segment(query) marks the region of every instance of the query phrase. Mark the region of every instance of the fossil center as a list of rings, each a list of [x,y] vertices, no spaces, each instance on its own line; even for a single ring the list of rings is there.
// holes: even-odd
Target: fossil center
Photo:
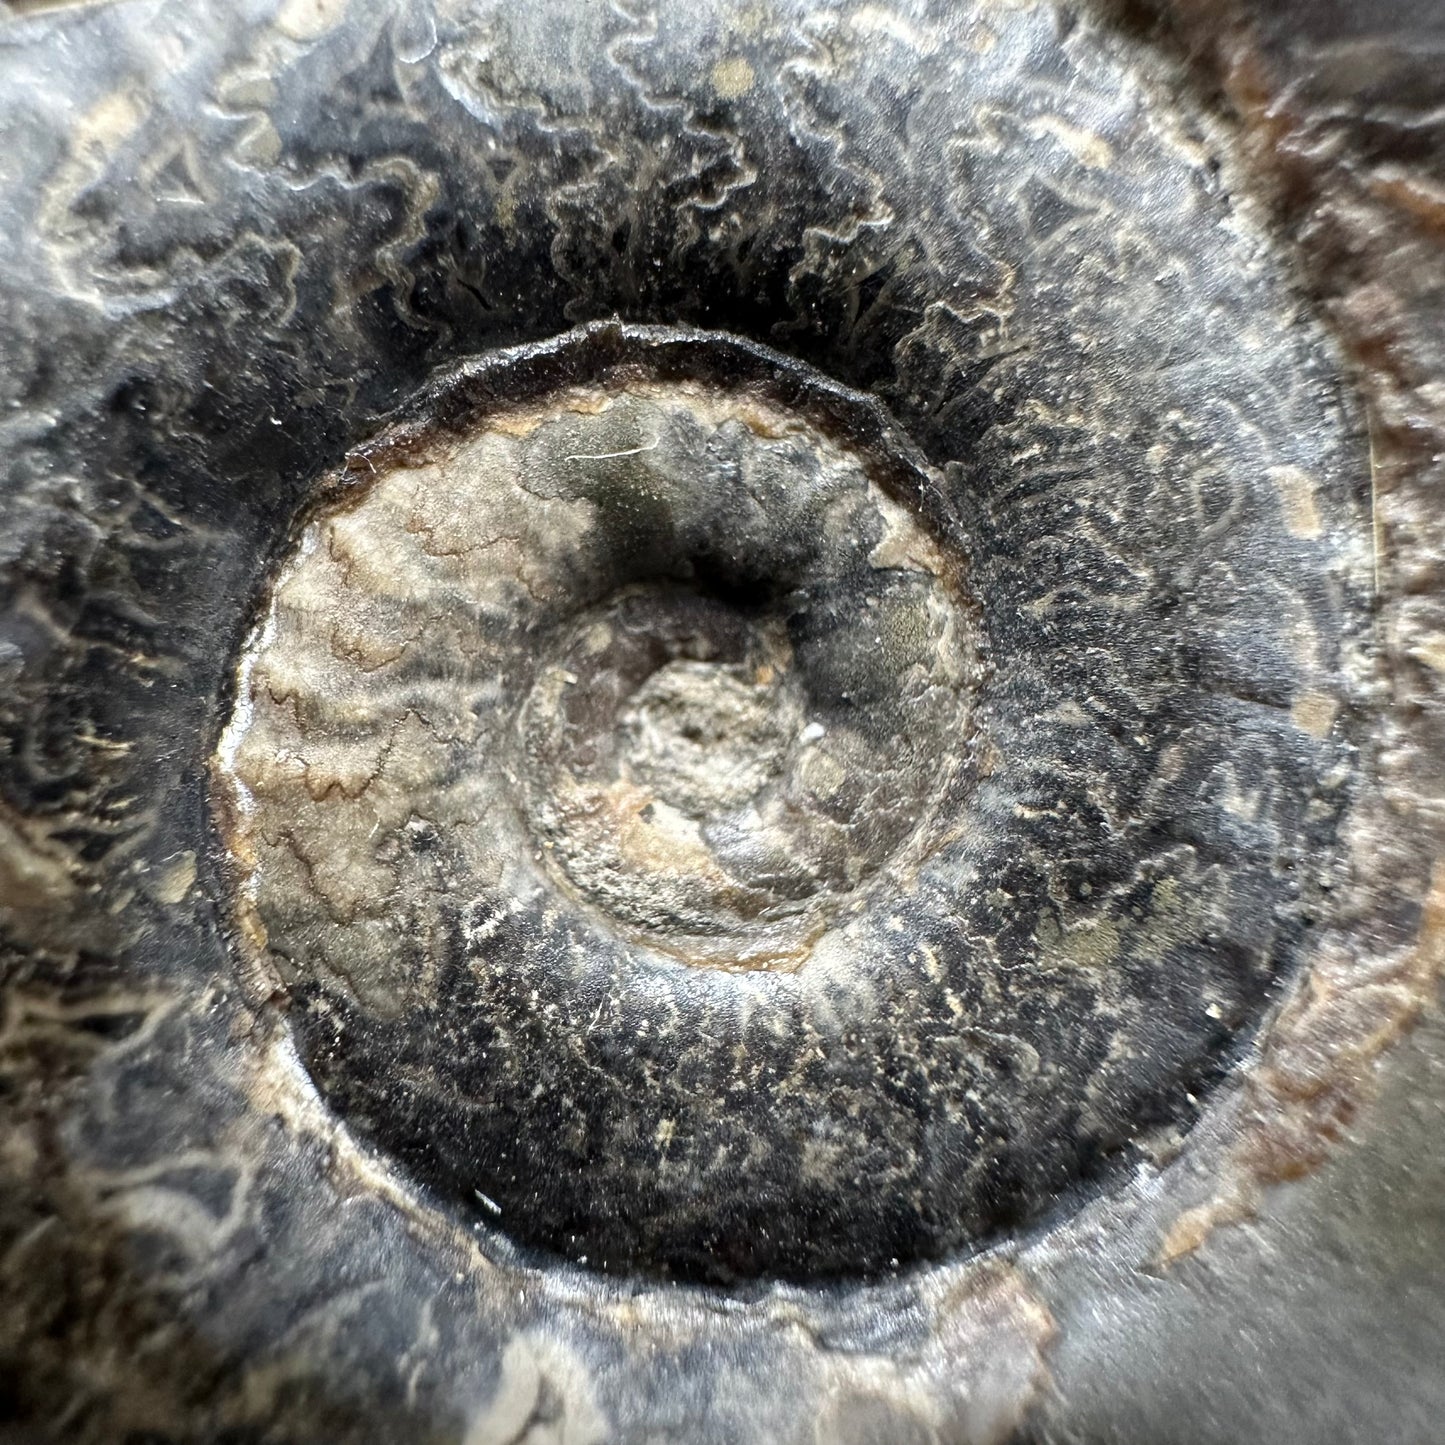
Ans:
[[[545,857],[575,891],[644,944],[698,963],[742,967],[798,965],[835,902],[863,884],[912,836],[927,813],[935,768],[967,724],[960,683],[965,667],[942,629],[929,630],[930,583],[864,599],[824,648],[808,647],[800,616],[810,604],[806,589],[767,588],[744,604],[673,583],[631,586],[575,621],[537,676],[522,712],[529,823]],[[898,706],[890,711],[886,690],[868,706],[880,673],[897,679]]]
[[[621,732],[630,752],[625,763],[633,775],[650,787],[667,806],[700,821],[721,810],[749,802],[782,769],[789,742],[787,699],[764,666],[751,677],[739,674],[738,666],[680,658],[665,664],[633,695],[620,716]]]

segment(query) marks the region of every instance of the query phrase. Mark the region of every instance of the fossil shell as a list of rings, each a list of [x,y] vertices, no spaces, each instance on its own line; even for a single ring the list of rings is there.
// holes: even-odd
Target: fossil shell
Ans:
[[[1360,1437],[1408,1434],[1432,1387],[1417,1382],[1439,1290],[1434,1023],[1399,1041],[1435,993],[1445,899],[1438,873],[1432,472],[1431,245],[1397,239],[1381,205],[1431,225],[1433,191],[1409,170],[1352,168],[1344,85],[1322,64],[1288,108],[1289,33],[1177,11],[1152,41],[1134,16],[1021,3],[677,6],[291,0],[274,7],[38,7],[0,32],[0,97],[17,135],[0,188],[7,239],[7,483],[0,526],[0,1341],[16,1429],[75,1440],[998,1440],[1318,1438],[1343,1398],[1314,1341],[1380,1330],[1402,1364],[1355,1366]],[[1310,1382],[1308,1407],[1238,1386],[1246,1338],[1263,1372]],[[1420,1240],[1409,1311],[1383,1304]],[[1380,1222],[1383,1198],[1409,1202],[1398,1237]]]

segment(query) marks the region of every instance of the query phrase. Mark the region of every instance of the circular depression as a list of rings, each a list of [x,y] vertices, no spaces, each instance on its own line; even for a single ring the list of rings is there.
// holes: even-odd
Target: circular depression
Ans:
[[[341,1118],[428,1186],[517,1242],[600,1268],[714,1281],[864,1275],[971,1247],[1041,1215],[1149,1136],[1185,1127],[1287,964],[1299,926],[1288,866],[1229,840],[1254,789],[1299,849],[1330,817],[1318,732],[1290,719],[1239,739],[1236,800],[1200,793],[1200,768],[1219,766],[1215,736],[1165,683],[1191,642],[1158,607],[1158,648],[1101,662],[1096,680],[1149,700],[1106,760],[1070,755],[1059,734],[1095,697],[1020,688],[1036,632],[968,593],[973,549],[998,545],[985,528],[966,534],[945,486],[875,402],[765,348],[713,333],[607,325],[463,367],[438,381],[401,422],[328,484],[275,577],[240,665],[236,708],[218,756],[218,792],[248,941],[285,996],[300,1057]],[[1129,829],[1109,826],[1110,801],[1128,797]]]

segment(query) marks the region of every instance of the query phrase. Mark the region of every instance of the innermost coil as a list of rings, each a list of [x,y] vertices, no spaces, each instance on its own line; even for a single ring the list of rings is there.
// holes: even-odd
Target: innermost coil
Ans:
[[[738,968],[797,967],[838,904],[909,843],[957,768],[966,731],[971,636],[928,534],[870,481],[859,459],[798,419],[768,413],[757,402],[680,388],[636,386],[602,397],[574,396],[555,416],[539,420],[517,458],[521,495],[537,513],[561,501],[586,506],[590,538],[550,567],[556,603],[524,607],[525,630],[544,644],[519,720],[527,824],[554,877],[638,943],[693,963]],[[489,476],[482,451],[470,507],[473,527],[508,489]],[[479,768],[510,769],[505,742],[478,755]]]

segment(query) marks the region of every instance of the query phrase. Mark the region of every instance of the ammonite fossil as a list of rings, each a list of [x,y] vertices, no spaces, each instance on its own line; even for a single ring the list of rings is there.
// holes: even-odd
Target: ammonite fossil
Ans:
[[[253,6],[23,5],[1,25],[7,478],[0,505],[0,1438],[22,1441],[931,1442],[1429,1439],[1445,1398],[1442,1102],[1439,676],[1445,667],[1434,493],[1442,442],[1438,22],[1404,4],[1383,15],[1011,3],[894,3],[266,0]]]

